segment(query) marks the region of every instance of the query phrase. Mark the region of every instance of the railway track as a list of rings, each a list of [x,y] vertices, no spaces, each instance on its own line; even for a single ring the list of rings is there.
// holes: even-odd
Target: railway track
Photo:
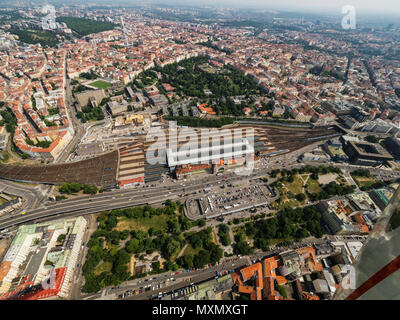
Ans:
[[[61,184],[67,182],[75,182],[87,184],[92,184],[100,186],[114,186],[118,184],[118,178],[129,177],[131,174],[129,168],[136,170],[133,174],[147,176],[147,181],[151,181],[159,179],[160,175],[156,172],[151,172],[145,158],[146,152],[154,141],[146,141],[146,135],[141,135],[134,138],[137,140],[130,145],[103,155],[82,161],[60,164],[55,164],[39,166],[17,166],[0,164],[0,178],[19,181],[50,184]],[[296,151],[319,140],[323,141],[340,135],[339,130],[334,127],[320,127],[312,129],[264,126],[256,125],[252,127],[244,125],[239,125],[230,129],[254,129],[257,143],[257,148],[265,150],[272,155]],[[138,151],[138,149],[140,154],[136,155],[136,159],[129,156],[129,152]],[[201,133],[205,137],[213,137],[213,133],[206,131]],[[181,147],[187,141],[177,141],[177,148]],[[168,130],[165,130],[166,134],[166,141],[168,141],[169,135]],[[193,129],[200,134],[201,130]]]

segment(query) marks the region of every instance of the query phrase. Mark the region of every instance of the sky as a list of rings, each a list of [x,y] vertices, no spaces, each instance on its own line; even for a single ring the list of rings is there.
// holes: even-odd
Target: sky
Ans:
[[[83,3],[103,3],[113,4],[121,3],[144,4],[176,4],[192,6],[201,6],[203,5],[215,7],[230,8],[253,8],[271,10],[277,10],[295,12],[316,13],[342,15],[342,8],[346,5],[351,5],[355,7],[357,14],[370,15],[377,17],[384,15],[400,17],[400,0],[115,0],[110,2],[109,0],[75,0],[74,2],[79,1]],[[15,0],[0,0],[0,4],[6,2],[11,3]],[[41,0],[51,2],[53,0]],[[57,2],[64,1],[59,0]]]
[[[174,2],[189,5],[199,5],[203,4],[216,6],[227,7],[231,6],[240,7],[256,7],[268,9],[278,9],[292,11],[296,11],[330,13],[334,13],[341,14],[342,7],[346,5],[353,5],[358,12],[363,13],[378,14],[376,13],[400,14],[400,0],[196,0],[174,0],[170,3]],[[158,3],[166,3],[170,2],[169,0],[159,0]]]

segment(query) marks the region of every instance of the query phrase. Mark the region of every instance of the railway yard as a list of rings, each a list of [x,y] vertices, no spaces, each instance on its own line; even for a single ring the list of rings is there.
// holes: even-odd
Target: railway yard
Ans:
[[[135,136],[134,142],[127,142],[119,144],[119,149],[85,160],[60,164],[56,164],[32,166],[20,166],[0,164],[0,178],[28,182],[52,184],[61,184],[65,182],[76,182],[107,187],[122,187],[130,185],[148,183],[160,180],[163,174],[174,173],[176,166],[172,166],[167,155],[167,150],[176,146],[178,150],[188,143],[186,139],[172,140],[169,134],[175,135],[179,132],[165,129],[165,139],[170,143],[160,146],[159,151],[163,155],[161,163],[149,163],[146,158],[147,153],[154,142],[146,138],[144,134]],[[280,127],[265,125],[247,126],[237,125],[223,129],[232,129],[245,131],[249,129],[254,130],[254,158],[281,156],[301,149],[319,141],[323,141],[341,135],[340,130],[334,126],[328,127],[316,127],[312,129]],[[198,138],[193,141],[198,144],[207,135],[206,139],[213,137],[214,131],[209,132],[198,129],[192,129]],[[208,153],[212,145],[211,139],[209,139],[209,147],[198,148],[199,153]],[[221,137],[220,158],[226,157],[224,146]],[[215,159],[207,168],[212,172],[212,165],[216,163]],[[185,164],[190,164],[190,158]],[[177,141],[175,146],[172,141]]]
[[[118,151],[115,151],[93,158],[81,161],[68,163],[36,166],[23,166],[0,164],[0,177],[6,179],[27,182],[51,184],[61,184],[67,182],[74,182],[104,186],[114,186],[116,183],[116,175],[118,167]]]

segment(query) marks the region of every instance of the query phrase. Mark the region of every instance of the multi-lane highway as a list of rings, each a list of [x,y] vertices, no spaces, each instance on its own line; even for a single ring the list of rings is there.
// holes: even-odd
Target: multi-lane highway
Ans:
[[[151,198],[144,192],[139,192],[135,190],[120,192],[111,194],[107,193],[100,196],[85,197],[44,205],[37,209],[26,212],[24,215],[15,215],[0,218],[0,229],[11,227],[11,226],[28,222],[43,218],[47,218],[61,215],[65,217],[75,216],[89,214],[118,208],[122,208],[137,205],[143,205],[147,203],[151,204],[165,201],[167,198],[164,191],[154,191]]]
[[[178,199],[182,201],[199,190],[210,186],[229,181],[231,183],[252,179],[264,176],[272,169],[281,167],[279,163],[278,164],[254,169],[251,175],[245,176],[239,176],[232,172],[227,173],[221,176],[207,176],[201,179],[186,182],[177,182],[173,185],[160,185],[153,187],[139,187],[132,189],[122,189],[91,196],[87,196],[56,202],[46,204],[34,210],[27,211],[25,215],[17,215],[0,217],[0,229],[8,228],[12,226],[34,221],[40,219],[46,219],[84,215],[113,209],[130,207],[137,205],[154,204],[161,203],[168,199]],[[395,179],[400,177],[400,172],[397,172],[374,168],[370,169],[374,176],[387,177]],[[349,171],[359,168],[347,165],[334,165],[340,168]],[[303,167],[304,164],[297,163],[290,165],[284,165],[287,169]]]
[[[48,203],[36,209],[28,211],[23,215],[15,215],[0,218],[0,229],[8,228],[12,226],[34,221],[39,219],[59,217],[69,217],[90,214],[113,209],[130,207],[140,205],[161,203],[169,199],[184,200],[189,196],[210,185],[226,182],[234,183],[264,176],[267,172],[266,168],[254,169],[252,174],[248,176],[239,176],[232,172],[221,176],[209,176],[189,182],[177,182],[173,185],[161,185],[154,187],[139,187],[132,189],[122,189],[95,195],[69,199],[64,201]]]
[[[184,200],[188,196],[210,184],[215,183],[222,182],[230,177],[232,181],[247,179],[262,174],[266,174],[255,170],[253,175],[247,177],[237,176],[232,173],[225,176],[215,176],[205,177],[204,179],[186,183],[176,184],[172,186],[145,187],[107,192],[91,196],[85,196],[57,202],[48,203],[36,209],[27,212],[23,215],[15,215],[0,218],[0,229],[8,228],[12,226],[41,219],[61,216],[66,217],[90,214],[112,209],[123,208],[139,205],[162,203],[168,199]]]

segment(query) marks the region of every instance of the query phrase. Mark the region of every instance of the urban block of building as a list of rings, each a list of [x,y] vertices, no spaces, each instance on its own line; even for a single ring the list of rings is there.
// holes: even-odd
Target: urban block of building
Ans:
[[[32,300],[50,298],[64,298],[68,296],[73,280],[74,272],[76,266],[87,224],[86,220],[82,217],[61,220],[29,225],[24,225],[20,227],[0,265],[0,300]]]

